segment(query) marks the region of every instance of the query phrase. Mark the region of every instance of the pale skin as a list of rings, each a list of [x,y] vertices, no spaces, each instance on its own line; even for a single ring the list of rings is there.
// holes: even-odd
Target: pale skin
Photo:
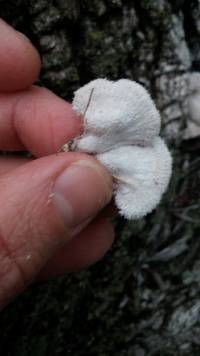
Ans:
[[[110,202],[112,194],[112,179],[105,169],[92,157],[85,154],[69,152],[56,154],[62,145],[81,134],[81,120],[73,111],[71,105],[46,89],[33,86],[39,75],[41,64],[39,55],[28,39],[0,20],[0,150],[16,152],[16,156],[0,156],[0,197],[1,201],[0,218],[0,309],[35,280],[44,279],[88,266],[101,258],[111,246],[114,238],[113,228],[101,210]],[[28,150],[36,157],[31,159],[17,156],[16,151]]]

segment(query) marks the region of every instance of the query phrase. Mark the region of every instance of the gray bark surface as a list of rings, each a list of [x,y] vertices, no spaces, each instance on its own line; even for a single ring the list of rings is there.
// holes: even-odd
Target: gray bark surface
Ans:
[[[149,89],[163,117],[163,135],[170,145],[174,160],[174,171],[169,190],[157,210],[141,221],[127,222],[120,218],[115,223],[117,238],[112,250],[103,260],[87,270],[40,285],[34,285],[1,313],[0,322],[0,355],[22,356],[95,355],[100,356],[115,355],[137,356],[200,355],[200,192],[199,188],[200,176],[200,138],[184,140],[184,134],[190,119],[188,101],[191,95],[191,89],[189,84],[191,73],[200,71],[200,0],[170,0],[96,0],[92,1],[64,0],[0,0],[0,16],[29,37],[38,49],[42,57],[43,65],[39,84],[46,86],[67,100],[71,100],[74,89],[95,78],[104,77],[115,80],[124,77],[139,81]]]

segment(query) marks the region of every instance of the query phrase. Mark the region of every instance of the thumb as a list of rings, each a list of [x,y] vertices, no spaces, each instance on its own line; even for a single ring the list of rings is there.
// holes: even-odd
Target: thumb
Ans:
[[[20,292],[26,285],[30,283],[47,262],[76,232],[102,209],[110,201],[112,189],[111,178],[105,169],[93,158],[84,154],[76,153],[61,153],[31,161],[0,178],[0,197],[1,201],[0,220],[0,309],[12,297]]]

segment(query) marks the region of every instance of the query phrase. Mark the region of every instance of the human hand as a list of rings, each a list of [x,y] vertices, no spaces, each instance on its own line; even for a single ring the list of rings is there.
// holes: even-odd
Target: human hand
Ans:
[[[105,169],[93,158],[85,154],[75,152],[55,154],[64,143],[81,134],[81,121],[73,111],[70,105],[49,91],[32,85],[37,78],[40,70],[40,61],[38,53],[25,37],[0,20],[0,149],[10,151],[28,150],[34,154],[35,159],[31,159],[14,156],[0,156],[0,199],[1,203],[0,218],[0,309],[11,299],[35,279],[44,278],[87,266],[101,258],[112,244],[114,234],[111,224],[99,213],[110,200],[112,193],[112,179]]]

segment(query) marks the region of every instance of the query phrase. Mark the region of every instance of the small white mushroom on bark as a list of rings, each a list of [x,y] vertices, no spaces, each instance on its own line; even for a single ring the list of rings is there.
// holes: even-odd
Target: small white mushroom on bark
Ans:
[[[127,79],[122,79],[116,82],[109,81],[105,79],[98,79],[89,83],[76,91],[74,96],[73,107],[76,112],[83,117],[83,134],[71,143],[66,145],[66,149],[84,152],[92,154],[106,167],[113,177],[114,181],[114,189],[115,201],[121,215],[129,219],[140,218],[153,210],[159,202],[163,193],[166,189],[171,175],[171,156],[165,144],[159,136],[160,126],[160,115],[147,91],[142,86],[135,82]]]
[[[184,136],[185,139],[188,139],[200,136],[200,72],[194,72],[189,75],[188,84],[189,97],[188,98],[188,112],[189,116],[188,121],[188,125],[185,131]]]

